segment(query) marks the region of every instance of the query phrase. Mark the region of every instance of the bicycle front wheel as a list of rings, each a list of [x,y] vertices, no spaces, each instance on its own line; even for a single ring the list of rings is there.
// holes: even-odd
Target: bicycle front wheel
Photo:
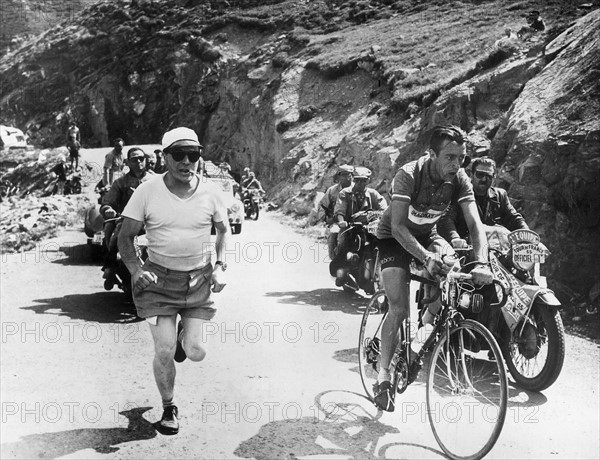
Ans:
[[[471,320],[464,320],[448,334],[444,334],[434,348],[431,358],[427,381],[427,408],[429,421],[438,444],[451,459],[480,459],[490,451],[500,435],[506,415],[507,407],[507,378],[500,349],[492,334],[483,325]]]
[[[382,290],[375,293],[371,298],[363,315],[359,335],[358,352],[359,370],[363,386],[369,399],[373,401],[374,395],[373,387],[377,380],[380,364],[381,328],[389,307],[385,292]]]

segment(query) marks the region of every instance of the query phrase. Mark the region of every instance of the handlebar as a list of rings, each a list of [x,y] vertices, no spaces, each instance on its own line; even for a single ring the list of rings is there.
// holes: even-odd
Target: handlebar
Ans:
[[[473,279],[473,275],[469,273],[457,272],[451,272],[446,275],[450,279],[459,280],[457,281],[471,280]]]
[[[124,217],[122,216],[118,216],[114,218],[104,219],[104,223],[112,222],[116,222],[119,221],[124,220]]]

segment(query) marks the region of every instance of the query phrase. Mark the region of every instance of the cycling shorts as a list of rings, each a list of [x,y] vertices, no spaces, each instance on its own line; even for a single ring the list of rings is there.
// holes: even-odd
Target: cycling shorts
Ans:
[[[380,261],[381,263],[381,269],[390,268],[402,268],[408,271],[410,267],[410,263],[415,258],[394,238],[388,238],[386,239],[380,239],[378,243]],[[453,250],[448,242],[436,233],[431,233],[428,235],[416,238],[419,243],[429,251],[444,255],[449,254],[454,254]]]

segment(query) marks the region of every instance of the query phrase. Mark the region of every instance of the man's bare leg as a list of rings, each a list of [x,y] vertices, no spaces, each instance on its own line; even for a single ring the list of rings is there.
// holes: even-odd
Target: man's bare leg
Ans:
[[[201,361],[206,357],[207,348],[206,325],[209,321],[197,318],[185,317],[187,318],[182,318],[183,326],[183,335],[181,343],[188,359],[197,362]]]
[[[176,321],[177,315],[171,316],[158,316],[156,325],[150,324],[150,328],[154,341],[155,354],[153,362],[153,369],[156,383],[163,402],[168,401],[173,401],[175,376],[176,374],[175,365],[173,359],[176,347]]]

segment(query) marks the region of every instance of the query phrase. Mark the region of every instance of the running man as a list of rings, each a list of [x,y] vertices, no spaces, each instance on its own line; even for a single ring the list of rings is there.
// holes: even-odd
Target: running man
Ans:
[[[226,205],[222,202],[220,189],[211,180],[206,180],[197,172],[202,148],[195,132],[188,128],[179,127],[165,133],[161,142],[166,156],[167,172],[141,184],[135,191],[122,214],[125,218],[119,236],[119,249],[124,262],[132,275],[132,292],[138,315],[148,321],[154,344],[153,370],[157,386],[163,401],[163,414],[158,426],[163,434],[175,434],[179,432],[178,410],[174,400],[175,369],[174,360],[181,363],[186,357],[193,361],[202,361],[206,354],[205,323],[211,320],[216,312],[210,292],[219,292],[226,286],[222,281],[225,265],[222,260],[229,231]],[[133,240],[145,225],[148,242],[148,260],[142,265],[135,252]],[[214,223],[217,232],[215,245],[211,243],[211,227]],[[182,318],[177,328],[177,315]],[[212,261],[213,249],[217,260]]]

